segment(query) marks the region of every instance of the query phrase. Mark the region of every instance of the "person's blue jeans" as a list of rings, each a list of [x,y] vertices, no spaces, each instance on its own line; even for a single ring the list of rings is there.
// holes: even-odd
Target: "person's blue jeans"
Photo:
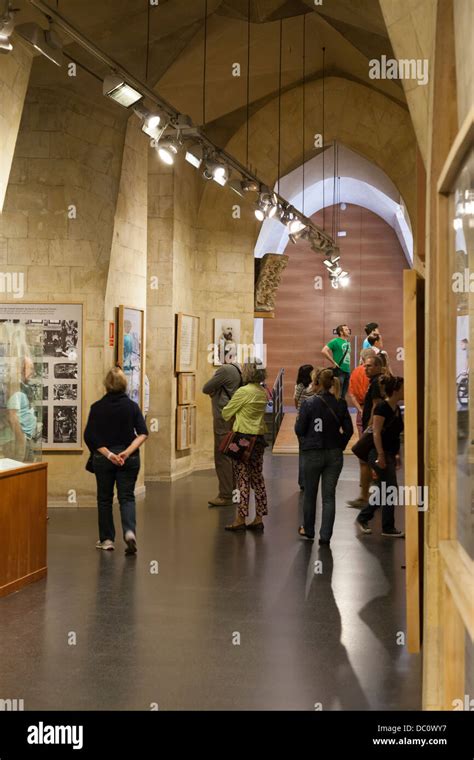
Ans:
[[[316,502],[320,478],[322,479],[322,521],[320,531],[320,539],[326,541],[331,540],[335,518],[336,492],[337,482],[343,466],[343,453],[341,449],[310,449],[302,452],[304,487],[303,513],[305,534],[310,537],[314,537],[315,531]]]
[[[367,522],[373,518],[375,511],[378,506],[382,506],[382,528],[383,532],[395,528],[394,517],[394,505],[386,503],[387,499],[381,499],[382,484],[385,483],[387,489],[392,486],[397,488],[396,465],[395,455],[385,454],[386,467],[382,469],[375,463],[379,456],[375,448],[369,453],[368,462],[370,466],[376,473],[378,477],[378,481],[375,485],[379,488],[378,495],[376,491],[374,494],[380,498],[374,499],[373,490],[367,506],[361,510],[357,518],[361,522]],[[385,493],[391,494],[388,490]],[[378,503],[370,503],[375,501]],[[389,500],[393,501],[393,498]]]
[[[136,523],[135,486],[140,467],[140,457],[137,450],[133,455],[128,458],[122,468],[118,467],[100,453],[95,452],[93,458],[93,465],[97,483],[97,494],[99,535],[100,541],[115,540],[115,529],[113,517],[113,508],[114,488],[117,484],[117,492],[120,508],[123,536],[129,530],[136,534]],[[113,446],[110,450],[119,454],[122,449]]]
[[[345,372],[339,368],[334,368],[333,371],[334,376],[338,377],[339,381],[341,385],[341,399],[344,401],[349,387],[350,377],[350,373]]]

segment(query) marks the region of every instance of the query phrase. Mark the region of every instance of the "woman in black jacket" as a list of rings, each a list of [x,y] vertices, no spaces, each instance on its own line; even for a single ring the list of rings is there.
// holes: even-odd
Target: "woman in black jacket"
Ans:
[[[104,383],[107,392],[104,397],[92,405],[84,435],[85,442],[93,455],[93,469],[97,482],[97,493],[99,528],[99,540],[96,544],[96,548],[107,550],[114,550],[115,529],[113,518],[113,508],[114,487],[116,483],[121,515],[123,535],[126,546],[126,554],[137,554],[136,540],[135,485],[140,467],[139,448],[149,435],[145,421],[138,405],[126,395],[127,380],[122,370],[116,367],[109,371]]]
[[[299,528],[299,536],[308,540],[314,540],[315,530],[316,502],[320,477],[322,477],[322,519],[319,543],[329,545],[332,535],[335,516],[335,492],[339,476],[343,466],[343,452],[353,434],[353,426],[346,402],[335,397],[331,392],[336,382],[332,369],[323,369],[316,380],[322,389],[314,397],[302,403],[294,430],[301,440],[304,486],[304,500],[303,505],[304,525]]]

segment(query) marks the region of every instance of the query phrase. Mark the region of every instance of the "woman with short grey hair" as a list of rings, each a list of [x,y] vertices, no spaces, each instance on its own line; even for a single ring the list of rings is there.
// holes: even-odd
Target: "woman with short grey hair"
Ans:
[[[251,362],[244,365],[242,373],[243,386],[239,388],[221,412],[225,421],[234,418],[233,431],[245,436],[253,446],[250,457],[248,461],[233,459],[234,477],[239,500],[235,521],[224,529],[229,531],[264,530],[263,518],[267,513],[267,497],[263,473],[263,460],[266,444],[264,436],[265,430],[264,418],[268,400],[267,394],[263,386],[266,378],[266,372],[259,362]],[[253,488],[255,494],[256,516],[253,522],[246,524],[249,508],[250,488]]]

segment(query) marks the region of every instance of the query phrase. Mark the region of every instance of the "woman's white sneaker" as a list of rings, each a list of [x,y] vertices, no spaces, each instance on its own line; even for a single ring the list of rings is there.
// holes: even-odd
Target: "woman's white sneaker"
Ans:
[[[101,542],[100,540],[96,542],[96,548],[108,551],[113,551],[115,547],[114,546],[114,542],[108,539]]]

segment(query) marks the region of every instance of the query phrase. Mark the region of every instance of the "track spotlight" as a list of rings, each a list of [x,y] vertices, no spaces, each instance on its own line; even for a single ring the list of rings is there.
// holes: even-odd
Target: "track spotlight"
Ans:
[[[299,232],[306,228],[303,222],[297,218],[290,220],[288,224],[288,229],[291,235]]]
[[[274,217],[279,209],[279,204],[278,199],[275,193],[271,193],[265,189],[260,193],[255,212],[256,217],[259,221],[263,221],[266,217],[270,219]]]
[[[295,232],[289,234],[289,240],[293,243],[295,244],[298,240],[302,239],[306,239],[309,235],[309,231],[308,227],[304,226],[302,228]]]
[[[131,107],[143,98],[143,95],[125,82],[122,77],[114,74],[110,74],[105,79],[103,83],[103,94],[108,97],[109,97],[119,104],[127,108]]]
[[[204,178],[209,180],[213,180],[223,187],[226,184],[230,176],[230,172],[227,166],[219,161],[206,160],[205,169],[203,173]]]
[[[246,192],[257,192],[259,189],[259,183],[255,181],[251,180],[244,180],[242,183],[242,189]]]
[[[0,18],[0,53],[8,53],[12,51],[13,47],[10,41],[10,38],[13,32],[15,23],[14,18],[14,12],[8,1],[0,5],[3,5],[3,14]],[[2,12],[1,6],[0,8],[0,12]]]
[[[177,138],[171,137],[166,137],[159,143],[157,147],[159,156],[162,161],[168,165],[172,165],[179,150],[180,144]]]
[[[168,122],[165,114],[160,113],[156,111],[151,112],[139,103],[133,110],[138,117],[143,121],[142,131],[151,138],[157,141],[160,139],[168,124]]]
[[[199,143],[195,143],[187,148],[185,156],[186,161],[192,165],[196,168],[199,169],[202,163],[204,157],[203,146]]]
[[[58,66],[62,66],[63,62],[62,42],[60,38],[52,28],[45,30],[35,23],[26,23],[20,25],[15,28],[17,33],[33,46],[36,50]]]

